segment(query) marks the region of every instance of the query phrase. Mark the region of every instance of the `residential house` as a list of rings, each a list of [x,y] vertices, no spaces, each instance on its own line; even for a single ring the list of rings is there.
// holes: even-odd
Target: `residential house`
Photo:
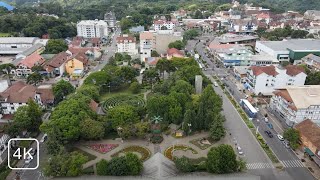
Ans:
[[[280,88],[286,86],[300,86],[304,85],[307,76],[304,71],[302,67],[294,65],[289,65],[285,67],[270,65],[271,66],[251,66],[247,73],[247,82],[245,85],[246,89],[250,90],[252,92],[257,95],[261,94],[264,95],[271,95],[275,89]]]
[[[0,104],[2,109],[2,113],[5,115],[14,114],[17,110],[20,107],[27,104],[28,100],[31,99],[35,101],[37,103],[43,108],[49,107],[53,104],[54,98],[51,86],[40,87],[42,86],[37,87],[27,84],[26,83],[21,81],[18,81],[14,83],[8,88],[3,92],[0,93]]]
[[[231,26],[233,29],[233,31],[238,32],[245,32],[250,31],[252,32],[257,30],[257,23],[253,21],[250,19],[241,19],[237,20],[233,20],[231,24]]]
[[[32,73],[32,67],[36,66],[37,65],[41,66],[45,61],[45,59],[40,55],[36,52],[34,52],[34,53],[28,56],[24,59],[17,59],[13,61],[13,65],[17,66],[15,70],[11,70],[11,73],[13,73],[18,77],[26,77]]]
[[[74,55],[68,60],[67,60],[65,65],[66,73],[68,73],[72,79],[76,79],[82,76],[86,71],[88,69],[89,61],[85,54],[81,53],[79,53]]]
[[[183,58],[185,57],[183,52],[175,48],[171,48],[167,50],[167,59],[170,60],[174,57],[179,58]]]
[[[155,68],[157,63],[161,58],[162,57],[147,57],[149,58],[145,58],[145,67],[148,68]]]
[[[65,70],[65,65],[67,61],[71,58],[71,55],[65,52],[60,52],[62,53],[57,54],[50,60],[46,62],[43,66],[43,67],[47,72],[50,77],[62,76],[66,71]]]
[[[306,85],[304,86],[292,86],[277,88],[273,93],[273,95],[270,101],[270,108],[273,110],[274,114],[281,118],[279,119],[284,121],[287,125],[292,127],[296,124],[300,123],[306,119],[309,119],[315,123],[320,124],[320,85]]]
[[[173,12],[173,16],[177,19],[181,19],[182,18],[187,17],[187,11],[186,11],[182,9],[178,10]]]
[[[137,55],[138,53],[138,51],[136,45],[136,38],[128,35],[126,34],[125,34],[116,38],[117,44],[117,52],[120,53],[127,53],[132,56],[133,55]]]
[[[66,52],[71,55],[75,55],[79,53],[84,54],[90,59],[88,60],[96,60],[100,58],[101,58],[102,54],[101,49],[96,47],[69,47],[67,51]]]
[[[140,56],[141,62],[144,62],[146,58],[151,57],[151,53],[154,48],[153,46],[154,42],[155,41],[153,32],[147,31],[145,32],[141,32],[140,35]]]
[[[153,26],[155,31],[164,30],[173,30],[175,28],[176,24],[174,22],[170,21],[160,20],[156,20],[155,22],[154,20]]]
[[[320,129],[319,124],[314,123],[312,120],[308,119],[307,119],[294,126],[296,127],[293,127],[298,130],[300,135],[300,140],[304,149],[304,152],[309,155],[318,166],[320,167]]]
[[[261,12],[263,13],[259,13],[256,17],[257,20],[259,21],[263,21],[267,23],[268,25],[270,23],[271,19],[270,14],[267,12]]]
[[[269,29],[272,30],[279,28],[282,28],[282,22],[277,21],[273,21],[269,23]]]

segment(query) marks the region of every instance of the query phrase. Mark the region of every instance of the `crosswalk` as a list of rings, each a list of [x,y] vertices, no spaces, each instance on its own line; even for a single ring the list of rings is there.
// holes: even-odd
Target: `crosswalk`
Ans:
[[[285,168],[289,168],[300,167],[304,167],[303,163],[299,160],[285,160],[281,161]]]
[[[273,166],[271,164],[267,163],[250,163],[246,164],[247,169],[262,169],[273,168]]]

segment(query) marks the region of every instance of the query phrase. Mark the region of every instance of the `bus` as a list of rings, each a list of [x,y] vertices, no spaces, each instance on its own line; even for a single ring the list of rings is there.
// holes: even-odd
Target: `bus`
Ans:
[[[245,99],[241,99],[240,102],[240,104],[246,113],[247,113],[250,118],[256,118],[257,114],[257,110],[253,107],[249,101]]]

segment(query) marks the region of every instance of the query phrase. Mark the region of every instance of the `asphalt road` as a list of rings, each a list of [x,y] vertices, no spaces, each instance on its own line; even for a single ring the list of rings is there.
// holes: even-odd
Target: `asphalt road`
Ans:
[[[284,179],[305,180],[314,179],[314,178],[290,149],[285,148],[281,141],[276,137],[277,132],[273,129],[270,131],[275,135],[274,138],[270,138],[263,132],[266,130],[270,130],[270,129],[263,120],[263,115],[259,112],[258,117],[259,121],[255,120],[253,122],[257,128],[259,125],[259,131],[266,141],[267,143],[274,152],[284,166],[285,168],[283,172],[278,172],[273,169],[273,175],[269,174],[265,175],[265,170],[269,171],[268,168],[262,169],[250,170],[259,175],[261,174],[262,179]],[[246,128],[239,128],[243,125],[243,122],[241,126],[242,118],[234,114],[233,110],[235,111],[230,101],[223,96],[224,102],[224,109],[227,121],[226,123],[226,127],[229,131],[230,127],[227,123],[232,121],[231,126],[233,130],[238,133],[234,135],[238,138],[239,143],[246,153],[246,149],[249,149],[249,153],[247,153],[247,157],[245,158],[249,164],[258,160],[261,162],[265,163],[264,157],[265,155],[262,149],[255,146],[261,146],[257,142],[255,138],[250,138],[249,134],[252,135]],[[232,74],[228,73],[226,69],[222,68],[217,68],[206,55],[205,52],[203,42],[196,43],[199,41],[190,41],[187,47],[186,46],[187,50],[191,50],[195,47],[202,59],[206,61],[208,65],[207,71],[203,73],[209,75],[214,74],[228,78],[224,78],[224,82],[228,85],[230,90],[235,98],[238,102],[246,96],[243,93],[239,91],[237,85],[232,81],[235,81]],[[261,151],[258,154],[263,153],[264,156],[260,156],[257,160],[255,155],[258,155],[253,151]],[[221,90],[219,87],[214,89],[219,93]],[[245,141],[245,145],[241,145],[243,142],[241,141]],[[203,37],[204,40],[208,39],[208,37]],[[244,134],[243,135],[244,131],[249,132]],[[249,165],[250,168],[253,165]]]

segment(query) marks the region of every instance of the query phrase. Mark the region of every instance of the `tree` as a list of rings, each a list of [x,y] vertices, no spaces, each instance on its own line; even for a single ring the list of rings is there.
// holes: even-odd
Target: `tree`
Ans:
[[[117,128],[131,123],[132,124],[138,121],[139,119],[139,117],[134,107],[132,106],[126,105],[122,105],[124,106],[118,106],[113,108],[109,110],[107,116],[110,121],[113,128],[113,129],[117,130]]]
[[[192,30],[188,30],[184,32],[183,39],[185,43],[187,41],[193,39],[199,35],[198,31],[194,29],[190,29]]]
[[[225,136],[225,129],[223,125],[223,118],[221,114],[219,114],[215,116],[214,117],[212,110],[210,113],[210,116],[213,116],[213,120],[211,124],[210,131],[210,136],[213,140],[218,141],[223,137]]]
[[[199,10],[198,9],[195,13],[194,18],[197,19],[203,19],[203,15],[201,11]]]
[[[108,163],[107,170],[107,174],[113,176],[126,176],[131,174],[129,174],[130,172],[129,167],[127,163],[127,160],[125,156],[120,156],[122,157],[115,157],[111,159]]]
[[[134,24],[133,20],[132,20],[128,18],[122,18],[120,21],[120,26],[122,31],[126,30],[132,27]]]
[[[105,176],[108,175],[108,171],[107,170],[108,166],[108,162],[104,159],[100,160],[97,164],[96,169],[97,167],[97,174],[101,176]]]
[[[185,46],[185,44],[180,40],[176,40],[178,41],[173,42],[168,45],[168,48],[175,48],[179,50],[182,50]]]
[[[163,79],[164,79],[164,72],[169,70],[170,62],[166,59],[161,59],[157,62],[156,67],[156,69],[160,71],[160,75],[161,74],[163,75]]]
[[[62,80],[60,80],[60,81],[53,85],[53,93],[55,98],[55,102],[56,104],[60,102],[66,98],[67,96],[68,95],[75,92],[75,89],[70,82]]]
[[[284,135],[283,137],[289,141],[290,145],[291,148],[295,150],[296,149],[299,147],[300,138],[300,134],[298,130],[291,128],[285,130],[283,135]]]
[[[178,170],[180,170],[182,172],[191,172],[195,171],[195,167],[192,164],[189,158],[188,158],[184,156],[180,158],[176,158],[175,157],[174,162]]]
[[[36,65],[31,68],[32,72],[36,72],[39,73],[39,72],[44,70],[42,66],[40,65]]]
[[[156,51],[154,49],[151,53],[151,57],[160,57],[159,53]]]
[[[129,88],[132,93],[135,94],[141,93],[140,92],[141,88],[139,83],[137,82],[132,82]]]
[[[86,119],[80,122],[80,129],[81,137],[84,139],[91,140],[100,139],[104,137],[104,134],[105,130],[102,123],[98,121],[95,121],[90,119]]]
[[[77,93],[82,94],[86,96],[91,98],[92,99],[97,102],[99,101],[100,94],[99,93],[99,88],[97,86],[93,85],[82,85],[77,91]]]
[[[186,81],[182,80],[178,80],[175,84],[175,85],[170,88],[170,92],[174,92],[187,94],[192,95],[190,94],[194,93],[194,89],[193,86]]]
[[[238,163],[236,159],[236,155],[232,147],[229,145],[228,145],[223,144],[216,147],[212,147],[209,151],[207,156],[207,160],[206,165],[207,163],[207,168],[208,172],[213,173],[223,174],[227,173],[231,173],[237,171],[238,167]]]
[[[156,69],[155,68],[151,68],[149,69],[145,71],[144,70],[143,77],[143,81],[148,83],[152,85],[153,87],[153,84],[157,81],[159,81],[159,75]]]
[[[34,86],[35,86],[41,82],[43,81],[43,79],[42,75],[36,72],[35,72],[31,74],[27,77],[27,83],[30,84],[34,84]]]
[[[308,31],[300,30],[294,30],[291,34],[291,38],[306,38],[306,36],[310,33]]]
[[[50,39],[47,44],[46,47],[45,53],[50,54],[57,54],[61,52],[66,51],[68,48],[68,46],[64,40],[60,39]]]
[[[136,76],[137,76],[137,71],[132,67],[126,66],[122,66],[121,68],[116,71],[116,75],[125,83],[127,83],[133,81]]]
[[[128,171],[129,175],[134,175],[132,176],[139,175],[143,168],[143,166],[142,162],[136,154],[131,153],[127,153],[125,157],[129,172]]]
[[[192,126],[196,126],[196,122],[195,124],[194,122],[196,118],[196,114],[194,110],[192,109],[187,109],[184,115],[183,128],[184,132],[188,133],[186,134],[189,135],[190,131],[191,130],[195,128]],[[191,124],[191,126],[187,125],[190,124]]]

